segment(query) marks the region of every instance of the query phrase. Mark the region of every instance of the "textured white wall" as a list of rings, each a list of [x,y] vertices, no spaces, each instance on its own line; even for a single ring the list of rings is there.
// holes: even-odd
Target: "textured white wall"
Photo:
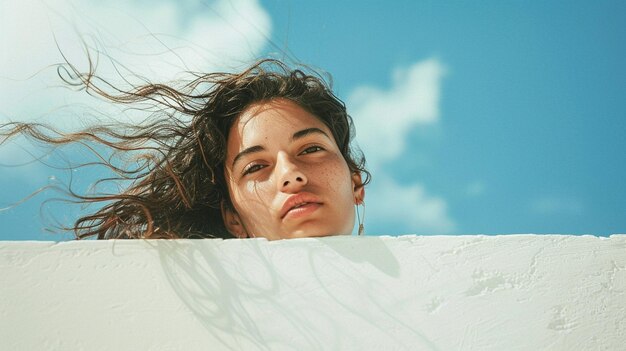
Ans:
[[[386,350],[531,350],[546,349],[569,350],[623,350],[626,346],[626,235],[614,235],[609,238],[593,237],[516,235],[512,236],[467,236],[339,237],[268,242],[264,240],[89,241],[56,243],[44,242],[0,242],[0,349],[5,350],[221,350],[308,350],[319,349]]]

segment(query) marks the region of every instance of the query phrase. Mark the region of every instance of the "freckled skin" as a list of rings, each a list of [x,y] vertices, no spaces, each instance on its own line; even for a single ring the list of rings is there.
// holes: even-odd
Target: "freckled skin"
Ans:
[[[225,173],[231,198],[235,211],[231,211],[232,218],[225,218],[226,225],[233,234],[242,237],[264,237],[272,239],[350,234],[354,224],[354,210],[355,198],[362,195],[360,175],[351,173],[330,131],[322,121],[293,102],[285,99],[276,99],[271,101],[252,105],[244,111],[231,128],[228,139]],[[322,204],[313,206],[302,215],[281,217],[281,209],[289,197],[297,194],[308,194]],[[324,133],[317,132],[294,138],[295,133],[310,128],[317,128]],[[233,166],[234,159],[241,152],[254,146],[260,146],[259,150],[240,156]]]

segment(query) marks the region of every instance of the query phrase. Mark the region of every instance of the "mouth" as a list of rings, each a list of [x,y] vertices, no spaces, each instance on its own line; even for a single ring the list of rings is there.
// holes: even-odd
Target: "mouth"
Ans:
[[[315,196],[311,194],[304,193],[302,194],[293,195],[286,200],[282,208],[280,217],[281,219],[290,218],[295,218],[308,215],[316,210],[324,204]]]
[[[313,212],[319,208],[323,204],[319,203],[306,202],[302,204],[295,206],[289,210],[287,212],[282,218],[297,218],[305,216]]]

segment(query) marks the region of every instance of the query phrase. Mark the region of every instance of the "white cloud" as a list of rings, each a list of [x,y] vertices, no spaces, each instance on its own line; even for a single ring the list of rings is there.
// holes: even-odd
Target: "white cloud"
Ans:
[[[370,234],[407,234],[411,233],[428,234],[440,234],[451,233],[455,228],[455,224],[448,214],[446,202],[443,198],[429,195],[422,184],[400,185],[385,174],[377,174],[376,184],[367,189],[366,193],[367,205],[366,223],[372,223],[369,229],[365,227]],[[406,228],[404,233],[390,233],[384,231],[390,226],[399,227]]]
[[[375,231],[380,232],[390,224],[406,232],[435,234],[448,233],[454,230],[455,224],[448,213],[446,201],[440,197],[430,195],[422,184],[400,184],[394,180],[389,169],[383,163],[393,160],[402,154],[408,142],[408,134],[415,126],[436,123],[439,119],[439,101],[442,78],[445,74],[445,68],[437,59],[432,58],[395,71],[392,86],[386,90],[370,86],[357,87],[346,101],[349,111],[354,120],[357,132],[357,141],[366,156],[368,167],[373,175],[373,180],[368,188],[366,197],[367,209],[367,223],[371,223]]]
[[[547,197],[538,198],[531,202],[530,207],[533,212],[542,215],[554,215],[558,214],[573,215],[578,215],[582,214],[584,207],[583,203],[579,199],[573,198],[566,198],[546,196]]]
[[[370,165],[377,168],[382,161],[390,160],[398,156],[405,147],[407,136],[412,127],[421,124],[431,124],[437,122],[439,118],[439,103],[441,79],[445,73],[443,65],[436,59],[430,59],[425,61],[418,62],[407,68],[397,69],[394,73],[393,86],[388,90],[383,90],[375,87],[367,86],[357,88],[347,99],[347,104],[350,109],[350,113],[354,118],[357,129],[357,140],[366,154]]]
[[[81,38],[101,52],[97,72],[111,82],[119,83],[122,79],[106,57],[111,57],[116,60],[124,78],[132,80],[131,72],[154,81],[178,79],[177,74],[186,70],[210,72],[240,66],[260,54],[271,32],[271,21],[268,14],[256,0],[229,1],[219,0],[209,4],[198,0],[183,2],[147,1],[125,1],[121,2],[53,0],[0,1],[0,11],[3,15],[0,29],[0,120],[32,120],[36,119],[73,126],[81,123],[73,113],[57,113],[57,108],[84,104],[101,112],[110,109],[115,112],[110,103],[99,103],[84,93],[78,93],[57,87],[63,85],[51,65],[62,62],[61,50],[71,62],[84,71],[88,66]]]

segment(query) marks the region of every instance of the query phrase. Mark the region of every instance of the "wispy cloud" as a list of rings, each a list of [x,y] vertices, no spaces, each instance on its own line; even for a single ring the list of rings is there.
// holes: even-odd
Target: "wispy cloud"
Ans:
[[[366,156],[373,179],[366,196],[367,210],[367,223],[376,233],[382,233],[390,224],[404,232],[429,233],[433,234],[448,233],[454,230],[455,224],[448,212],[446,202],[443,198],[429,194],[421,183],[399,184],[394,178],[392,172],[385,164],[401,155],[409,142],[408,137],[410,131],[417,126],[437,123],[440,116],[439,105],[441,82],[446,70],[438,59],[432,58],[403,68],[396,69],[393,75],[393,84],[389,89],[367,86],[357,87],[347,100],[349,110],[354,119],[357,131],[357,141]]]
[[[530,208],[532,212],[543,215],[554,215],[558,214],[573,215],[579,215],[583,213],[584,209],[584,204],[580,199],[574,198],[555,197],[550,196],[539,198],[531,201]]]
[[[387,174],[376,174],[376,179],[368,189],[366,193],[367,213],[367,226],[368,233],[377,234],[404,234],[408,233],[431,234],[451,233],[455,228],[455,224],[449,215],[446,201],[441,197],[429,195],[422,184],[398,184]],[[389,232],[390,227],[402,230],[404,233]]]
[[[474,197],[484,194],[486,187],[484,183],[484,182],[479,181],[475,181],[467,185],[466,189],[465,190],[467,196]]]
[[[32,150],[35,149],[29,143],[21,139],[14,142],[3,144],[0,148],[0,179],[2,179],[2,187],[6,187],[11,182],[19,182],[22,184],[27,183],[28,187],[41,186],[47,181],[46,173],[41,165],[37,160],[47,158],[44,153],[34,154]],[[6,188],[3,195],[4,197],[0,203],[0,207],[6,204],[8,194],[17,189],[10,189]]]

